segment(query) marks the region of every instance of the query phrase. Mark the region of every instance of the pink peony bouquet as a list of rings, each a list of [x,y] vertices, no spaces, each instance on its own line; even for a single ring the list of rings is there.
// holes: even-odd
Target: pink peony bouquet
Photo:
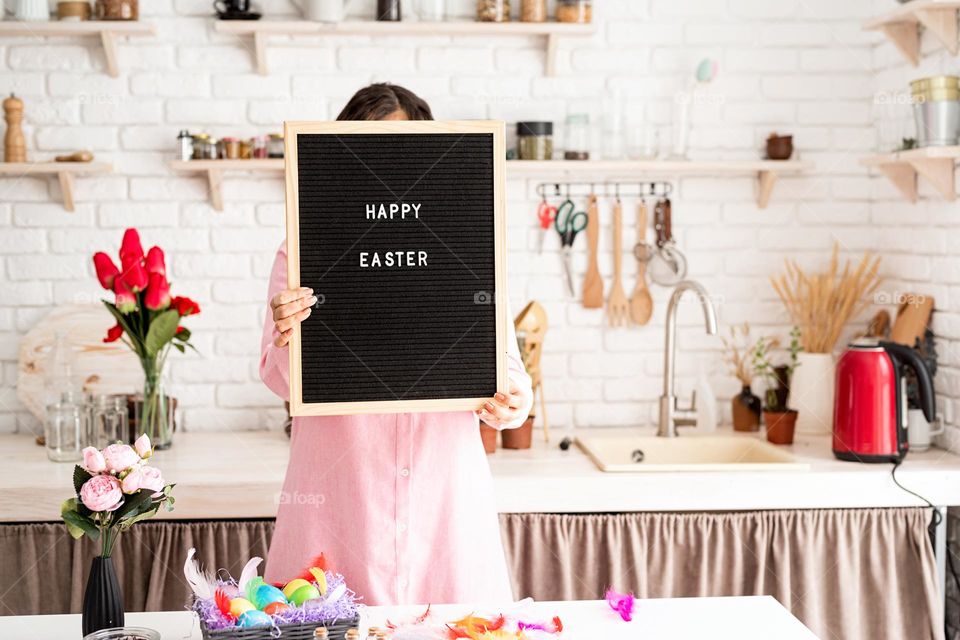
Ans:
[[[147,460],[152,454],[152,446],[149,437],[144,433],[131,445],[115,443],[101,450],[87,446],[83,451],[83,463],[75,466],[73,478],[76,497],[66,500],[61,506],[61,515],[71,536],[77,540],[84,535],[101,543],[101,557],[109,557],[118,536],[135,523],[153,517],[163,505],[169,511],[173,510],[174,499],[171,494],[174,485],[166,485],[159,469],[149,466]]]

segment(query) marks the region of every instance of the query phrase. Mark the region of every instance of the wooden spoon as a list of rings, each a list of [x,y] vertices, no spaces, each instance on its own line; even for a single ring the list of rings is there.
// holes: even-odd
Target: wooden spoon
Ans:
[[[611,326],[624,326],[628,324],[629,320],[630,309],[626,295],[623,288],[621,271],[622,255],[622,208],[621,203],[618,198],[614,204],[613,215],[613,254],[614,270],[613,281],[607,303],[607,317]]]
[[[640,325],[644,325],[648,323],[652,315],[653,301],[646,280],[646,262],[637,259],[637,278],[635,288],[630,299],[630,317],[633,323]],[[647,205],[642,200],[638,208],[637,225],[637,243],[644,243],[646,239],[647,219]]]
[[[599,224],[597,204],[597,199],[595,195],[591,194],[588,199],[587,218],[587,224],[586,228],[588,243],[588,265],[584,279],[582,304],[584,308],[602,308],[604,299],[603,292],[603,283],[598,264]]]

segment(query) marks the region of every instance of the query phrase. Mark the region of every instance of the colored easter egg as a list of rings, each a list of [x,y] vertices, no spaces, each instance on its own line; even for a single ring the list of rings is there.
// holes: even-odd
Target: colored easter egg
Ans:
[[[314,577],[316,584],[321,595],[325,594],[327,590],[327,583],[324,571],[316,567],[313,567],[309,569],[310,574]]]
[[[251,610],[255,610],[256,608],[251,602],[244,598],[240,597],[237,597],[230,600],[230,612],[232,616],[239,618],[244,613]]]
[[[274,615],[290,608],[289,605],[283,602],[273,602],[264,607],[263,611],[269,615]]]
[[[285,597],[289,599],[296,590],[304,586],[308,586],[310,583],[306,580],[301,578],[297,578],[292,580],[285,585],[282,591]]]
[[[304,585],[294,591],[289,600],[294,604],[298,606],[309,600],[315,599],[320,597],[320,594],[316,587],[311,584]]]
[[[257,589],[253,601],[257,608],[262,610],[268,605],[275,602],[287,603],[287,599],[281,590],[269,584],[262,584]]]
[[[252,609],[240,614],[238,621],[238,626],[247,627],[268,626],[273,624],[272,619],[264,612]]]

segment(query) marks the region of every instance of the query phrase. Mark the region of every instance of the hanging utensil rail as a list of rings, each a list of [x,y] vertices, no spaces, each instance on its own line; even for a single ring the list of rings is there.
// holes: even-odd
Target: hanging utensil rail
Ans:
[[[536,188],[537,195],[542,199],[550,197],[586,197],[590,195],[609,197],[618,197],[665,198],[670,196],[673,191],[673,183],[665,181],[637,181],[622,182],[616,181],[606,182],[547,182],[539,183]]]

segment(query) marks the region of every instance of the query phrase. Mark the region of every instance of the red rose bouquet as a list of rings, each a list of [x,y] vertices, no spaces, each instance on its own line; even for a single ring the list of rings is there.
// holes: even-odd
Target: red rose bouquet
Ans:
[[[116,320],[116,325],[108,330],[104,342],[123,340],[140,359],[145,378],[142,408],[139,415],[137,428],[148,435],[156,448],[167,448],[171,443],[173,424],[173,406],[163,390],[162,377],[167,356],[171,347],[183,353],[187,347],[193,348],[189,341],[191,335],[189,330],[180,324],[182,318],[199,313],[200,309],[197,303],[186,297],[172,297],[166,275],[164,252],[156,245],[144,254],[137,229],[125,230],[119,254],[119,269],[107,253],[99,252],[93,255],[93,260],[100,285],[115,294],[115,301],[104,300],[104,304]]]

